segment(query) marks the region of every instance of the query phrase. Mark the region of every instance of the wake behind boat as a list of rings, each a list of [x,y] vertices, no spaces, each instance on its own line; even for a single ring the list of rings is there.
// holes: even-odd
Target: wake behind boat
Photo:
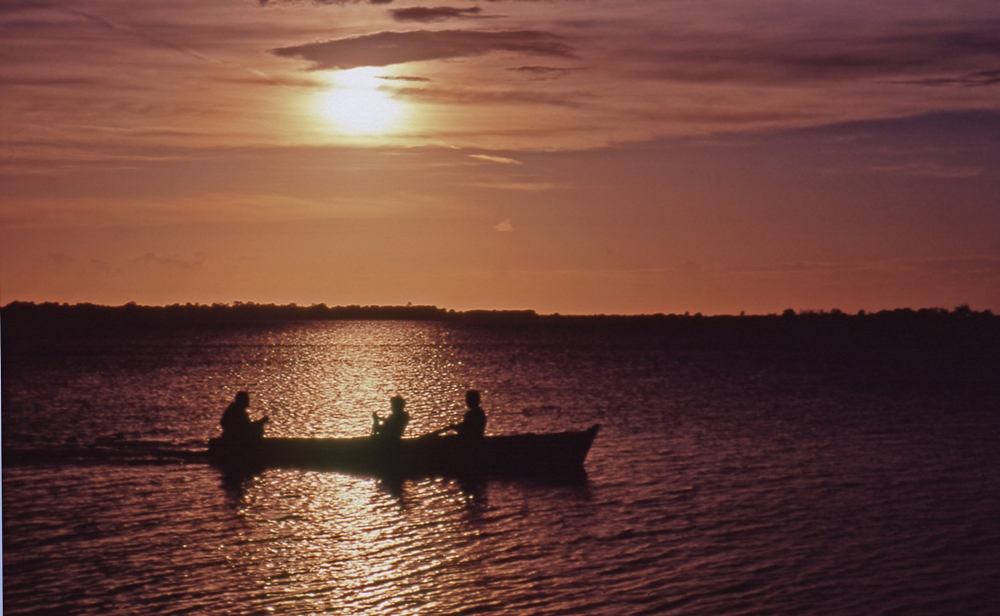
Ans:
[[[209,458],[212,463],[227,472],[244,473],[259,472],[269,468],[291,468],[308,470],[333,471],[398,479],[425,477],[488,478],[571,477],[584,476],[584,461],[600,427],[596,424],[586,430],[554,433],[489,436],[468,439],[457,435],[432,435],[394,440],[375,436],[351,438],[261,438],[247,441],[219,438],[209,439]]]

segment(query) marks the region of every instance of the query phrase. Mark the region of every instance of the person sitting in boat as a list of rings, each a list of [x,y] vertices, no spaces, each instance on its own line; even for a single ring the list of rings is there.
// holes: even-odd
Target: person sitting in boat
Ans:
[[[436,434],[440,434],[450,431],[455,431],[460,437],[467,438],[480,438],[484,436],[486,421],[486,416],[484,411],[481,407],[481,401],[480,392],[476,390],[470,390],[466,392],[465,400],[468,408],[464,415],[462,422],[450,425],[436,432]]]
[[[405,400],[400,396],[395,396],[390,400],[391,408],[391,414],[385,419],[380,419],[376,412],[372,412],[373,422],[372,434],[382,438],[392,440],[400,440],[409,421],[409,414],[404,410],[405,404]]]
[[[220,425],[222,429],[222,438],[230,440],[253,440],[263,438],[264,426],[269,420],[267,416],[255,421],[251,420],[248,409],[250,403],[249,392],[241,391],[236,394],[235,399],[225,410],[220,421]]]

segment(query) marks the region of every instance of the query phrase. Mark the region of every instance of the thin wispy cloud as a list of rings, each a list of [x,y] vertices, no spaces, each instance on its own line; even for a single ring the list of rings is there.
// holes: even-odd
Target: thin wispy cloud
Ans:
[[[852,262],[789,262],[734,265],[715,265],[710,269],[721,274],[782,274],[791,273],[808,275],[830,273],[874,272],[898,272],[902,271],[947,273],[956,275],[982,273],[996,275],[1000,274],[1000,257],[992,256],[974,256],[970,257],[954,257],[927,259],[900,259]]]
[[[979,87],[1000,84],[1000,70],[984,70],[967,73],[963,75],[943,77],[931,77],[907,80],[903,79],[890,81],[890,83],[920,85],[936,87]]]
[[[395,97],[420,102],[466,106],[485,104],[493,105],[500,104],[520,104],[541,105],[568,108],[575,108],[585,106],[585,102],[573,96],[568,96],[564,93],[511,89],[498,90],[494,89],[481,89],[469,87],[399,87],[394,92]]]
[[[189,258],[175,254],[163,255],[148,252],[130,260],[130,263],[145,266],[163,266],[184,269],[191,269],[199,267],[204,264],[207,257],[205,253],[201,252],[196,253]]]
[[[548,191],[559,189],[565,187],[549,182],[529,182],[525,181],[521,182],[513,181],[498,181],[494,182],[478,182],[465,184],[466,186],[502,190],[532,192]]]
[[[95,12],[89,11],[84,11],[60,5],[61,10],[116,33],[134,38],[142,41],[147,45],[176,52],[197,60],[212,63],[244,73],[257,80],[279,86],[287,86],[282,80],[273,78],[268,74],[258,69],[213,55],[209,55],[197,49],[174,40],[171,36],[157,33],[153,28],[134,26],[116,19],[111,19]]]
[[[509,165],[523,165],[523,163],[512,158],[481,154],[470,154],[468,157],[487,162]]]
[[[1000,275],[1000,256],[985,256],[955,257],[940,259],[926,259],[905,263],[904,265],[913,269],[934,270],[946,273],[957,274],[991,274],[995,276]]]
[[[870,265],[862,263],[837,263],[815,262],[787,262],[783,263],[750,264],[715,266],[711,268],[719,273],[787,273],[810,274],[829,272],[855,271],[870,268]]]
[[[105,260],[101,259],[90,259],[90,265],[91,269],[107,275],[118,275],[122,273],[122,269],[114,267],[114,266]]]
[[[983,172],[982,167],[959,167],[943,165],[936,162],[917,162],[897,165],[875,166],[870,169],[874,172],[919,177],[948,179],[946,178],[968,178],[981,176]]]
[[[29,75],[11,76],[0,75],[0,87],[7,86],[27,86],[34,87],[57,86],[93,86],[103,82],[99,79],[83,77],[69,76],[33,76]]]
[[[252,74],[217,78],[216,81],[224,83],[243,84],[252,84],[272,86],[278,86],[305,91],[320,89],[329,89],[329,83],[321,79],[312,79],[299,73],[294,75],[283,75],[276,77]]]
[[[581,69],[531,65],[533,66],[527,66],[511,67],[506,70],[524,75],[531,79],[538,80],[554,79],[565,76],[566,74]]]

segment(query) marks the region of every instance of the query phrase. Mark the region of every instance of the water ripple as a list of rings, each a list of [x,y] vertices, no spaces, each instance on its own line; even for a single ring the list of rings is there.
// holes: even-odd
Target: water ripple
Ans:
[[[821,358],[790,352],[688,348],[654,336],[416,323],[342,322],[241,328],[122,341],[74,342],[12,362],[4,348],[3,433],[4,611],[10,614],[48,612],[159,614],[234,613],[329,614],[995,614],[1000,603],[1000,462],[998,452],[1000,393],[983,385],[966,399],[960,386],[934,381],[942,392],[900,387],[934,360],[925,358],[898,371],[864,356]],[[218,414],[239,388],[252,391],[252,414],[270,414],[273,435],[349,436],[368,432],[371,410],[384,411],[390,395],[407,396],[414,435],[459,419],[464,390],[483,389],[492,433],[604,425],[587,462],[588,480],[573,484],[493,482],[475,486],[430,478],[397,486],[341,474],[277,471],[234,484],[203,463],[205,437],[217,433]]]

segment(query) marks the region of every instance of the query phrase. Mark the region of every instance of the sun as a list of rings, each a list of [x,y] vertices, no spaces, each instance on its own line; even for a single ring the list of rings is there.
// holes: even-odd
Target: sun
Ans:
[[[335,86],[321,95],[318,106],[320,114],[332,122],[339,132],[352,135],[375,135],[388,133],[397,127],[403,114],[403,105],[389,96],[383,88],[383,81],[376,76],[377,69],[373,67],[363,67],[355,69],[339,71],[335,76]]]

